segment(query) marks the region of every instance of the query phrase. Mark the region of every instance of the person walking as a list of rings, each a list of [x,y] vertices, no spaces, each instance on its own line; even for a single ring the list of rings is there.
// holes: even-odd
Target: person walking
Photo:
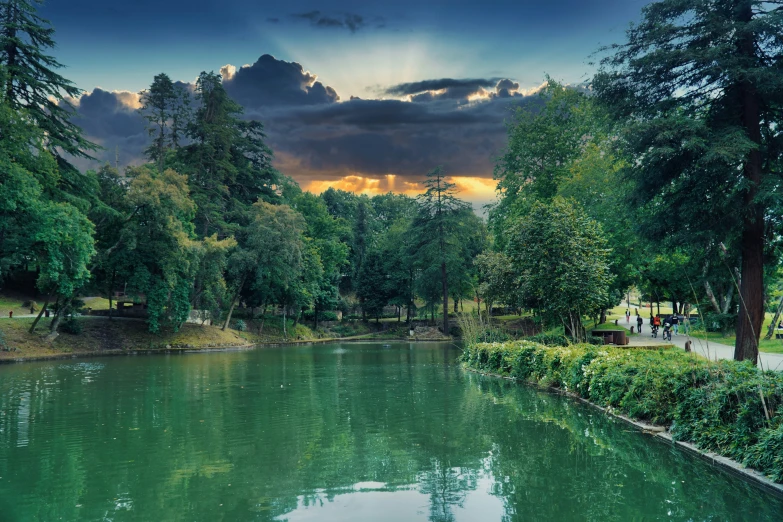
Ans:
[[[641,333],[642,331],[643,320],[641,316],[637,315],[639,314],[637,312],[636,320],[638,328],[638,333]]]
[[[679,320],[678,314],[676,312],[672,315],[671,320],[672,328],[675,336],[679,335],[678,334],[678,330]]]
[[[627,309],[625,312],[626,319],[626,323],[629,323],[630,321],[630,311]]]

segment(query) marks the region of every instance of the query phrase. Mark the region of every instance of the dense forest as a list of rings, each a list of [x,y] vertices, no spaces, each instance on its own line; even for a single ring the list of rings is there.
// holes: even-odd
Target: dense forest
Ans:
[[[36,288],[56,312],[48,326],[53,337],[82,294],[112,296],[118,289],[147,303],[149,330],[178,329],[195,309],[227,328],[237,306],[317,321],[336,311],[376,320],[393,307],[400,321],[426,316],[450,334],[449,312],[461,313],[460,301],[472,301],[489,312],[495,304],[530,314],[578,339],[584,338],[583,318],[600,317],[634,287],[648,302],[670,302],[675,312],[686,313],[692,308],[737,331],[735,358],[756,360],[765,310],[780,313],[780,177],[783,152],[783,13],[780,2],[740,1],[708,2],[664,0],[645,7],[641,22],[629,29],[627,43],[602,50],[605,57],[590,85],[566,86],[548,78],[539,102],[508,115],[508,145],[496,158],[497,201],[483,221],[459,195],[443,168],[422,173],[423,193],[415,198],[392,193],[371,197],[330,189],[318,195],[303,191],[292,178],[274,168],[262,123],[244,117],[242,107],[226,94],[219,73],[202,72],[192,90],[161,72],[141,97],[149,134],[146,163],[119,170],[110,164],[84,172],[73,166],[74,157],[89,157],[96,148],[71,121],[77,88],[58,73],[60,63],[48,54],[54,46],[52,27],[38,16],[34,0],[0,1],[0,278],[6,282],[34,272]]]

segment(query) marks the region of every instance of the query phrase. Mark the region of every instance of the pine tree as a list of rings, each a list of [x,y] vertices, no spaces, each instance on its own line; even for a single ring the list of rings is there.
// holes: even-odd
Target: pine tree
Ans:
[[[278,198],[274,188],[279,179],[278,173],[271,165],[272,151],[265,145],[263,127],[260,122],[242,120],[242,107],[228,96],[218,74],[202,72],[196,84],[196,96],[198,103],[193,119],[187,127],[187,134],[192,143],[180,149],[180,155],[189,175],[191,190],[198,209],[196,217],[197,230],[204,238],[215,232],[222,234],[230,234],[238,227],[237,215],[248,211],[250,205],[259,200],[270,201]]]
[[[776,232],[770,228],[775,201],[779,198],[779,167],[783,145],[780,123],[783,117],[783,0],[662,0],[645,6],[641,22],[627,31],[628,42],[609,49],[615,53],[605,60],[594,82],[595,91],[620,121],[627,122],[624,137],[635,157],[629,173],[636,178],[640,204],[645,204],[654,217],[658,237],[687,231],[689,241],[704,240],[706,249],[736,238],[728,250],[738,249],[741,255],[740,302],[734,359],[757,361],[759,336],[763,320],[765,251]]]
[[[443,303],[443,331],[444,335],[449,335],[448,320],[448,285],[447,260],[457,248],[455,240],[455,222],[460,213],[469,209],[469,205],[455,196],[455,184],[446,181],[441,166],[428,173],[424,184],[427,188],[426,192],[417,198],[419,208],[412,227],[417,239],[415,250],[424,259],[429,259],[434,261],[439,265]]]
[[[24,108],[27,114],[46,135],[49,150],[55,154],[62,167],[73,168],[62,156],[63,152],[76,157],[90,158],[90,152],[99,149],[96,145],[83,138],[80,128],[69,121],[75,110],[68,98],[76,98],[83,92],[68,80],[55,71],[64,66],[45,52],[55,47],[54,30],[47,21],[36,14],[36,6],[41,4],[41,0],[2,0],[0,4],[0,66],[4,67],[3,90],[7,103],[14,109]]]
[[[170,138],[170,134],[167,130],[173,115],[173,108],[176,98],[173,82],[164,72],[155,76],[150,88],[142,92],[141,99],[142,106],[139,110],[148,123],[147,129],[149,134],[153,138],[153,142],[145,151],[150,160],[157,164],[160,173],[163,169],[163,163]]]

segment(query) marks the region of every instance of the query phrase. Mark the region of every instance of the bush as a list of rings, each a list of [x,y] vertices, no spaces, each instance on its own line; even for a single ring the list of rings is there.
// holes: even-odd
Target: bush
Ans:
[[[243,332],[247,330],[247,325],[245,321],[240,319],[235,322],[235,329],[241,332]]]
[[[678,351],[660,350],[634,350],[587,345],[547,346],[527,340],[514,342],[469,345],[463,354],[463,360],[471,367],[569,391],[602,406],[617,410],[633,418],[671,426],[671,433],[676,439],[688,441],[700,448],[727,456],[764,473],[776,481],[783,482],[783,373],[760,370],[750,364],[731,361],[713,362]]]
[[[726,334],[734,330],[736,326],[737,314],[725,314],[709,313],[704,315],[703,326],[707,332],[719,332]]]
[[[565,336],[560,334],[554,334],[543,333],[524,338],[529,341],[542,344],[548,346],[568,346],[570,343],[569,339]]]
[[[73,335],[77,335],[81,334],[83,330],[83,326],[81,322],[76,320],[71,316],[60,325],[59,330],[65,333]]]
[[[589,336],[586,338],[586,342],[591,345],[600,346],[604,345],[604,338],[599,336]]]

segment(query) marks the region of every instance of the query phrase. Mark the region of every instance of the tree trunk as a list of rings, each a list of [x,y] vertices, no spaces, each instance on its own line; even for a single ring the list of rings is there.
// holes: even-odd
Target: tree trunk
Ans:
[[[763,339],[767,340],[771,339],[774,332],[776,328],[781,315],[783,312],[783,297],[782,295],[772,321],[769,326],[767,333]]]
[[[457,314],[459,310],[458,309],[459,299],[455,298],[454,300],[454,304],[453,309],[454,309],[454,313]]]
[[[43,305],[38,315],[33,322],[29,330],[29,333],[34,333],[36,327],[47,307],[50,299],[50,296],[47,294]]]
[[[441,267],[442,286],[443,292],[443,331],[444,335],[449,335],[448,320],[448,289],[446,267],[446,262],[442,260]]]
[[[317,329],[318,325],[318,309],[317,305],[314,305],[314,329]]]
[[[606,323],[606,310],[604,307],[602,310],[601,308],[600,315],[599,324],[603,324]]]
[[[65,311],[69,308],[72,301],[72,297],[68,297],[65,301],[63,305],[59,307],[55,316],[50,326],[50,332],[45,339],[49,342],[52,342],[59,335],[58,330],[62,317]]]
[[[763,275],[765,238],[764,233],[764,207],[756,200],[762,180],[761,131],[759,96],[750,80],[746,77],[739,84],[742,107],[742,124],[748,136],[757,146],[750,151],[744,165],[743,172],[747,187],[744,194],[743,228],[741,242],[741,263],[740,302],[734,357],[735,361],[749,360],[756,364],[758,357],[758,342],[764,317],[763,303],[764,295]],[[749,32],[743,36],[738,45],[739,54],[748,59],[756,60],[755,41],[753,32]],[[750,23],[753,17],[752,7],[753,3],[748,1],[742,6],[738,21]]]
[[[239,296],[238,292],[232,300],[227,317],[221,329],[223,331],[225,331],[229,325],[232,314],[237,302]]]
[[[285,305],[283,308],[283,327],[284,339],[287,339],[286,322],[287,308]]]

